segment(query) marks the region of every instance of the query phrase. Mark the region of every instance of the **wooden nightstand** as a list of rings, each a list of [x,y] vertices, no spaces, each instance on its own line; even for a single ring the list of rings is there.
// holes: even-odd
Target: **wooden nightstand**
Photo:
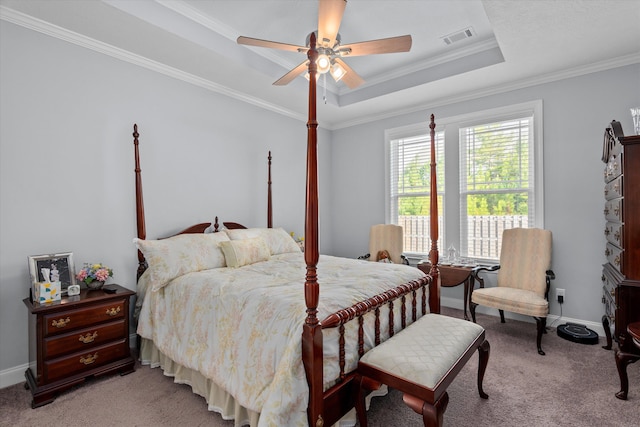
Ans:
[[[117,288],[117,293],[109,294],[101,290],[82,290],[80,295],[63,298],[59,301],[45,305],[35,304],[28,298],[22,300],[29,310],[29,353],[30,367],[25,371],[26,382],[25,387],[31,390],[33,397],[32,408],[44,405],[53,401],[59,392],[83,382],[89,377],[118,372],[122,375],[133,372],[135,361],[131,355],[129,344],[129,301],[134,292],[118,285],[108,285]]]

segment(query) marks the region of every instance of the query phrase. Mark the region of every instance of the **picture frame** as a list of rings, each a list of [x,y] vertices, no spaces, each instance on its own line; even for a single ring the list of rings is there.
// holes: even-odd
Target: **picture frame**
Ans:
[[[49,268],[52,272],[50,278],[52,282],[59,280],[61,283],[61,288],[62,292],[66,292],[68,285],[76,285],[75,269],[72,252],[66,252],[62,253],[58,253],[28,256],[32,290],[36,283],[46,281],[41,272],[41,268]]]

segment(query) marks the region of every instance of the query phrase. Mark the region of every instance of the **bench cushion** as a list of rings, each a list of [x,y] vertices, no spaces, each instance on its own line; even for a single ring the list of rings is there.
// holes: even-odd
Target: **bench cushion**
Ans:
[[[472,322],[437,314],[427,314],[388,340],[365,353],[359,361],[380,370],[388,372],[397,377],[401,377],[433,390],[447,373],[466,352],[469,348],[484,331],[482,327]]]

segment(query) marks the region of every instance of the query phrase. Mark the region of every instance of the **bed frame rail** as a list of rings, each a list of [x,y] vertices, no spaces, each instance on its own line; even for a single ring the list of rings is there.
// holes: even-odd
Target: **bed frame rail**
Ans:
[[[427,313],[427,295],[432,293],[431,289],[437,287],[437,283],[429,275],[396,287],[327,316],[321,323],[322,329],[338,328],[339,334],[338,342],[339,346],[339,366],[340,374],[335,385],[325,392],[323,397],[324,415],[323,419],[324,425],[332,425],[351,409],[355,403],[354,389],[357,391],[357,385],[354,381],[355,376],[353,371],[345,374],[345,325],[349,322],[358,319],[358,357],[362,357],[365,352],[364,347],[364,315],[370,312],[374,311],[375,343],[376,347],[381,342],[380,333],[380,309],[386,305],[389,309],[389,336],[393,335],[406,327],[408,318],[406,297],[410,297],[410,317],[412,322]],[[399,300],[401,315],[401,324],[398,329],[394,324],[394,304]],[[430,313],[438,308],[429,297]]]

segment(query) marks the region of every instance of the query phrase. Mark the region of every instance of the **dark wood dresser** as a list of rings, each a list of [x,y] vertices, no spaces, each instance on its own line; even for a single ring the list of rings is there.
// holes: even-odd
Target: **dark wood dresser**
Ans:
[[[83,289],[78,296],[64,297],[59,301],[45,305],[34,303],[28,298],[23,300],[29,311],[29,344],[30,366],[25,372],[26,382],[25,387],[30,389],[33,397],[32,408],[52,402],[58,393],[75,385],[83,382],[86,378],[116,372],[123,374],[133,372],[135,361],[131,355],[129,344],[129,301],[134,292],[118,285],[109,285],[117,290],[115,293],[107,293],[102,290],[91,290]]]
[[[608,262],[603,266],[602,278],[605,309],[605,314],[602,321],[607,338],[606,350],[612,348],[612,339],[617,342],[615,357],[621,383],[621,391],[615,394],[617,398],[626,399],[628,390],[627,365],[640,359],[640,349],[633,345],[633,341],[627,330],[628,323],[640,321],[640,136],[624,136],[619,122],[613,121],[605,131],[602,160],[606,163],[604,172],[605,190],[605,204],[604,213],[606,221],[605,233],[606,239],[605,254]],[[611,332],[613,326],[613,338]]]

